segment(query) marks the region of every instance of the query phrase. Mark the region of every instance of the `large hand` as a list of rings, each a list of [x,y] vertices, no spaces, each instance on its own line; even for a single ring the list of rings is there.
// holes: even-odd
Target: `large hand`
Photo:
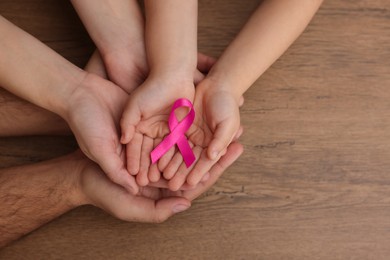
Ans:
[[[154,222],[158,223],[164,221],[174,214],[183,211],[190,207],[191,201],[210,188],[228,167],[239,157],[242,152],[242,147],[239,143],[234,143],[229,146],[226,153],[213,167],[210,171],[210,176],[208,180],[198,185],[195,189],[184,191],[173,192],[164,188],[142,187],[136,197],[128,192],[121,187],[109,181],[106,177],[96,165],[85,160],[82,163],[82,172],[79,176],[81,177],[80,182],[81,191],[79,196],[81,200],[99,207],[120,219],[127,221]]]
[[[77,140],[82,151],[92,160],[99,164],[110,179],[114,182],[121,185],[131,192],[135,193],[139,190],[132,175],[129,175],[125,167],[124,160],[124,150],[119,142],[117,121],[119,123],[120,114],[128,96],[122,89],[112,83],[93,74],[88,74],[80,86],[75,89],[68,101],[69,110],[65,118],[73,132]]]

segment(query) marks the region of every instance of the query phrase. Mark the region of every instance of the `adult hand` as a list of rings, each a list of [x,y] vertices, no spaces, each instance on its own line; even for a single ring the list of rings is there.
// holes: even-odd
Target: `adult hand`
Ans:
[[[242,145],[233,142],[228,148],[226,153],[213,167],[210,171],[210,176],[208,180],[201,183],[192,190],[173,192],[165,188],[157,188],[149,186],[140,188],[139,192],[136,196],[129,193],[124,189],[108,180],[107,178],[97,165],[85,159],[81,161],[81,174],[79,174],[79,191],[78,200],[83,201],[83,204],[91,204],[101,208],[117,218],[127,221],[150,222],[160,223],[164,221],[174,214],[185,210],[189,208],[192,201],[211,187],[222,174],[241,154],[243,150]]]
[[[134,177],[127,172],[124,161],[125,157],[123,148],[119,141],[118,132],[118,122],[124,105],[128,96],[126,92],[114,84],[104,79],[106,74],[103,62],[98,52],[96,50],[85,69],[89,72],[82,82],[73,92],[67,102],[68,106],[67,112],[64,116],[76,138],[82,151],[92,160],[99,164],[110,179],[114,182],[124,187],[134,194],[138,192],[138,187],[135,182]]]

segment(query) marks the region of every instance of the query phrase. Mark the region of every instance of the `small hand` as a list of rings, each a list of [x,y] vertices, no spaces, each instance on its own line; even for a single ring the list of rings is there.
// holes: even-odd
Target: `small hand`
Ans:
[[[203,176],[211,167],[224,153],[227,147],[235,137],[241,135],[239,108],[243,101],[242,99],[237,100],[232,94],[216,86],[211,86],[209,81],[205,80],[197,86],[194,104],[196,116],[193,126],[188,130],[189,138],[194,145],[193,149],[198,159],[195,165],[187,168],[183,162],[181,155],[172,151],[166,154],[166,157],[161,159],[159,163],[159,168],[163,173],[164,178],[169,180],[169,187],[173,190],[178,190],[186,181],[190,185],[196,185],[201,180]]]
[[[201,81],[204,77],[203,73],[207,73],[211,67],[215,63],[215,59],[200,53],[198,55],[198,66],[193,78],[184,79],[175,74],[179,79],[168,79],[152,77],[148,78],[143,85],[132,94],[126,107],[123,114],[121,123],[122,129],[122,137],[121,142],[127,144],[127,163],[129,172],[134,175],[137,174],[137,183],[142,186],[148,185],[149,181],[155,182],[160,179],[160,173],[156,165],[151,165],[149,155],[152,150],[162,139],[165,135],[169,133],[168,124],[168,119],[171,109],[172,104],[179,98],[186,98],[192,101],[194,93],[194,83]],[[187,112],[181,111],[185,114]]]

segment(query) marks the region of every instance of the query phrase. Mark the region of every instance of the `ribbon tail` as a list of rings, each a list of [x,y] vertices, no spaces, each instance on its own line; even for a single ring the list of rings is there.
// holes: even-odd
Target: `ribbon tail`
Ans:
[[[163,139],[163,141],[150,153],[152,164],[156,163],[165,153],[169,151],[170,148],[176,144],[178,138],[174,135],[171,133]]]
[[[192,164],[193,164],[196,159],[194,154],[185,136],[181,136],[177,142],[177,145],[182,155],[184,161],[188,169]]]

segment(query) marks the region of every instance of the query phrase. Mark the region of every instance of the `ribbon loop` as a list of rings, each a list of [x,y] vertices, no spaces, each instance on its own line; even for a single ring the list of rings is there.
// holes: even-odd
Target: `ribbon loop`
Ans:
[[[156,162],[172,147],[176,144],[178,146],[179,150],[188,169],[195,160],[195,156],[191,148],[185,135],[185,132],[189,129],[193,122],[195,118],[195,112],[192,104],[190,100],[183,98],[179,98],[181,99],[176,100],[172,107],[169,118],[168,124],[171,132],[163,140],[151,153],[151,157],[152,163]],[[174,112],[176,109],[181,107],[186,107],[190,108],[190,112],[188,113],[182,121],[178,122],[178,121]]]

